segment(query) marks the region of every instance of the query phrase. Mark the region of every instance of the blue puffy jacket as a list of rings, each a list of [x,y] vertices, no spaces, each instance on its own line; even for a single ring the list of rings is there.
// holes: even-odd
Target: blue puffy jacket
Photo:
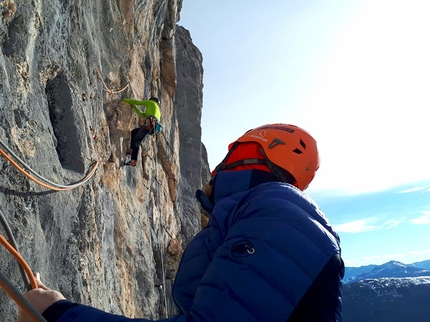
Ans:
[[[162,321],[248,321],[292,322],[297,321],[341,321],[341,281],[344,268],[340,253],[339,238],[319,208],[306,195],[291,185],[278,182],[270,173],[256,170],[247,170],[232,172],[221,172],[216,176],[213,188],[213,207],[208,225],[191,241],[183,255],[173,287],[173,296],[181,314]],[[82,321],[130,321],[125,317],[112,315],[90,307],[64,302],[49,307],[44,315],[62,316],[57,320],[61,322]],[[133,319],[140,322],[149,321],[144,319]],[[58,321],[54,318],[47,321]]]

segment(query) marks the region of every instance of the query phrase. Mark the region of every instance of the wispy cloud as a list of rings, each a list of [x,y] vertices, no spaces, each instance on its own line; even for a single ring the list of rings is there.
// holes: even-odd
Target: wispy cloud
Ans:
[[[399,194],[406,193],[419,192],[423,193],[430,192],[430,186],[424,186],[420,187],[416,186],[416,187],[411,188],[398,191],[395,193],[401,193]]]
[[[374,221],[371,219],[359,219],[361,220],[357,220],[337,225],[334,225],[334,229],[339,233],[341,232],[348,233],[356,233],[374,230],[376,229],[376,226],[371,224]]]
[[[339,233],[358,233],[378,230],[385,229],[389,229],[397,226],[405,220],[397,220],[393,219],[382,221],[376,218],[367,218],[365,219],[356,220],[341,224],[334,225],[335,230]]]
[[[309,194],[320,200],[328,199],[329,200],[337,197],[360,196],[360,195],[367,196],[378,193],[386,193],[403,194],[414,193],[418,192],[422,194],[426,194],[430,192],[430,185],[428,179],[426,182],[417,184],[413,183],[385,185],[373,185],[369,186],[368,184],[361,186],[356,185],[352,187],[340,187],[328,189],[324,184],[325,180],[318,180],[322,182],[315,185],[311,185],[307,192]]]
[[[401,223],[405,221],[403,220],[390,219],[383,222],[379,227],[379,229],[389,229],[397,226],[401,224]]]
[[[345,265],[348,267],[356,267],[368,265],[373,264],[378,265],[383,264],[387,262],[392,260],[396,260],[401,262],[405,264],[410,264],[421,261],[425,260],[430,259],[430,250],[423,250],[419,251],[412,251],[404,253],[383,254],[379,255],[362,257],[363,258],[347,259],[345,261]]]
[[[415,218],[414,218],[409,221],[413,224],[419,225],[423,225],[430,224],[430,211],[424,211],[422,216]]]

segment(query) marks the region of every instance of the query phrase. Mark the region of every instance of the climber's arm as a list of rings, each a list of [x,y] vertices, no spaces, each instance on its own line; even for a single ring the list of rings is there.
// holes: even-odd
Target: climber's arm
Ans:
[[[66,300],[62,294],[56,291],[48,289],[37,288],[30,291],[24,295],[29,302],[43,315],[47,322],[67,322],[90,321],[117,322],[126,322],[130,321],[137,322],[149,322],[153,320],[145,319],[131,319],[124,316],[112,314],[89,306],[79,304]],[[33,321],[24,311],[20,310],[18,318],[16,322],[31,322]],[[184,322],[189,321],[187,316],[177,316],[163,321],[168,322]]]
[[[146,113],[141,111],[136,105],[133,105],[134,112],[135,111],[138,115],[139,117],[144,118],[146,117]]]

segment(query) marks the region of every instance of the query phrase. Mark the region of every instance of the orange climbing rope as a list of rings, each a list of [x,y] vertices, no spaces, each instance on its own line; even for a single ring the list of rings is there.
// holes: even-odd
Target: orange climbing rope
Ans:
[[[16,259],[21,266],[25,270],[26,274],[30,281],[30,283],[33,289],[38,287],[37,281],[36,280],[31,270],[31,269],[24,259],[9,243],[0,233],[0,242]]]
[[[95,68],[97,73],[103,85],[105,91],[110,94],[115,94],[123,92],[127,87],[130,87],[132,90],[133,92],[133,88],[131,86],[130,82],[127,82],[126,86],[119,90],[115,91],[109,89],[104,81],[102,76],[98,68],[96,66]],[[93,132],[93,137],[95,141],[97,139],[97,135],[96,130],[94,126],[93,126],[89,129]]]
[[[119,90],[115,91],[110,90],[107,86],[103,80],[102,76],[97,67],[95,67],[95,68],[104,87],[105,91],[109,93],[109,94],[113,94],[120,93],[125,90],[129,85],[130,87],[130,82],[127,83],[125,87]]]
[[[9,289],[9,288],[0,278],[0,286],[16,304],[30,317],[31,317],[33,321],[39,321],[34,315],[32,311],[22,303],[21,299]]]
[[[55,187],[51,185],[45,183],[37,179],[27,172],[22,168],[5,152],[0,148],[0,154],[8,160],[17,170],[23,174],[28,178],[38,184],[46,188],[56,191],[62,191],[69,190],[73,189],[77,187],[77,184],[71,185],[68,187]],[[93,175],[99,163],[97,159],[94,163],[92,170],[79,182],[83,182],[87,179]]]
[[[35,322],[42,321],[46,321],[43,317],[18,291],[3,274],[0,274],[2,278],[0,278],[0,286],[13,301]],[[25,272],[30,281],[32,289],[38,288],[38,283],[31,270],[31,269],[24,259],[14,247],[0,234],[0,243],[13,255]]]

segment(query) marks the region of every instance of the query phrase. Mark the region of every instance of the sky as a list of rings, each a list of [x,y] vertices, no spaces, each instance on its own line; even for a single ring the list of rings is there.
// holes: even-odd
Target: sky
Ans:
[[[312,134],[317,141],[321,157],[321,166],[306,193],[317,202],[341,237],[343,257],[348,267],[382,263],[396,259],[406,264],[430,259],[430,116],[430,0],[273,0],[269,3],[255,0],[184,0],[178,24],[189,30],[194,43],[202,53],[204,73],[203,82],[202,140],[206,147],[211,170],[221,161],[227,152],[227,146],[249,129],[268,123],[288,123],[298,125]]]

